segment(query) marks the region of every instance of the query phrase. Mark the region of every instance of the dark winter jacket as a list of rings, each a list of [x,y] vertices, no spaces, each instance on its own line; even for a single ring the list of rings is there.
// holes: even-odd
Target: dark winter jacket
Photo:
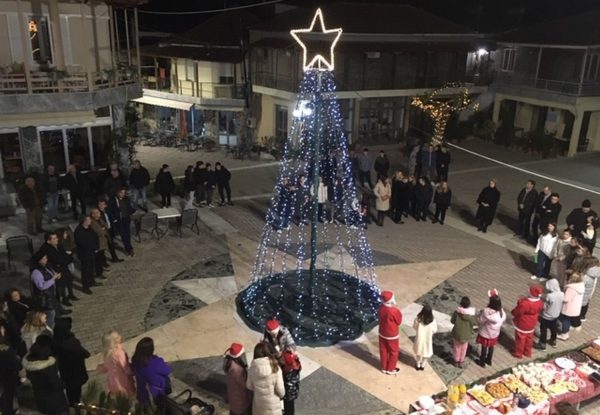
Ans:
[[[88,376],[84,360],[90,357],[90,353],[82,346],[80,342],[71,332],[71,319],[58,319],[54,328],[53,345],[53,349],[58,362],[58,366],[61,378],[67,385],[81,386],[88,380]]]
[[[500,198],[500,191],[495,187],[486,186],[480,193],[477,200],[477,204],[479,205],[476,215],[476,218],[481,220],[488,224],[491,224],[495,215],[496,211]],[[483,206],[483,202],[490,206]]]
[[[32,209],[36,207],[43,207],[45,203],[45,197],[42,193],[40,188],[36,184],[33,189],[23,185],[19,191],[19,199],[23,207],[27,210]]]
[[[10,389],[15,390],[19,384],[19,372],[21,369],[20,357],[15,352],[15,350],[8,345],[4,344],[0,344],[0,385],[1,389],[6,390]]]
[[[46,174],[42,177],[41,189],[42,187],[42,192],[47,193],[56,193],[60,190],[61,186],[61,177],[57,174],[52,175]]]
[[[587,218],[591,216],[595,218],[592,221],[594,228],[598,228],[599,222],[598,216],[595,211],[591,210],[587,213],[583,212],[582,208],[577,208],[572,210],[569,214],[566,219],[567,224],[569,227],[573,226],[575,236],[579,237],[582,231],[585,231],[587,227]]]
[[[437,166],[437,153],[434,151],[431,152],[427,151],[423,151],[421,157],[421,162],[422,168],[436,168]]]
[[[120,188],[127,187],[127,182],[125,177],[120,173],[115,179],[110,175],[106,178],[103,184],[103,192],[109,197],[114,197]]]
[[[4,313],[1,320],[4,325],[8,339],[8,342],[10,346],[20,357],[24,357],[27,351],[26,345],[22,337],[21,328],[23,327],[17,321],[13,315],[9,313]],[[1,370],[0,373],[4,373]],[[0,347],[2,346],[0,343]]]
[[[129,197],[125,196],[122,200],[117,197],[114,197],[110,199],[108,207],[108,215],[111,221],[111,227],[113,226],[112,224],[132,215],[136,211],[131,205]],[[124,216],[121,206],[125,208],[127,214]]]
[[[558,218],[561,211],[562,207],[560,203],[552,204],[549,198],[546,203],[542,207],[541,215],[540,220],[540,226],[543,231],[546,230],[549,223],[558,223]]]
[[[157,175],[155,181],[155,189],[157,193],[172,193],[175,189],[175,185],[174,181],[170,172],[166,172],[161,170]]]
[[[193,172],[187,172],[187,170],[183,179],[183,186],[185,191],[188,192],[195,191],[196,185],[196,184],[193,177]]]
[[[411,196],[411,186],[409,182],[405,182],[400,180],[392,180],[392,206],[397,207],[404,206],[408,204]]]
[[[534,211],[536,206],[536,202],[538,199],[538,195],[537,190],[533,189],[528,192],[527,193],[526,188],[523,188],[518,195],[517,199],[517,203],[518,211],[523,213],[527,215],[531,215]],[[521,203],[524,206],[521,209]]]
[[[145,167],[141,166],[140,168],[133,168],[130,173],[129,182],[131,187],[137,189],[141,189],[145,187],[149,184],[150,180],[150,176],[148,171]]]
[[[449,169],[449,165],[451,161],[451,157],[449,152],[443,153],[445,152],[439,151],[437,154],[436,162],[436,166],[438,170],[447,170]]]
[[[429,206],[432,200],[433,195],[433,191],[432,187],[428,184],[422,185],[419,183],[414,187],[415,197],[416,201],[418,205],[423,206]]]
[[[57,365],[55,357],[49,357],[47,360],[29,361],[27,356],[23,361],[23,365],[26,371],[27,377],[31,382],[33,390],[36,406],[40,413],[50,415],[67,414],[67,405],[63,389],[63,385],[61,379],[59,378]]]
[[[24,324],[26,317],[27,313],[31,310],[32,306],[31,300],[22,297],[20,302],[8,301],[8,309],[10,314],[14,317],[16,322],[19,326],[21,328]]]
[[[64,273],[69,264],[73,261],[72,257],[66,253],[64,248],[60,243],[57,248],[53,246],[46,242],[40,248],[39,252],[40,252],[47,256],[48,261],[52,268],[58,272]]]
[[[87,177],[82,174],[78,171],[74,177],[71,173],[67,173],[62,179],[62,187],[79,196],[84,196],[89,189],[89,182]]]
[[[450,189],[446,192],[436,191],[434,195],[434,203],[438,205],[448,207],[451,203],[452,192]]]
[[[374,165],[374,169],[378,174],[383,175],[387,175],[390,167],[390,163],[388,157],[387,159],[387,156],[380,157],[382,156],[378,156],[375,160]]]
[[[215,171],[213,170],[207,170],[206,187],[208,189],[213,189],[217,184],[217,176]]]
[[[226,185],[230,180],[231,179],[231,175],[230,171],[223,166],[221,166],[220,170],[215,170],[216,180],[217,184],[220,186]]]
[[[96,250],[100,249],[99,248],[99,240],[97,235],[91,227],[85,228],[80,224],[75,230],[74,234],[74,238],[76,243],[77,249],[77,255],[80,260],[88,260],[94,258]]]
[[[201,167],[203,168],[195,168],[193,173],[193,177],[197,187],[199,185],[204,185],[207,180],[208,175],[207,174],[208,171],[206,167]]]

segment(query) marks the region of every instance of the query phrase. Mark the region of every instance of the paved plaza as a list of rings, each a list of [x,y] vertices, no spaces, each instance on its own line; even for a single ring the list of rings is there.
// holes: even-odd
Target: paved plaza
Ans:
[[[561,221],[587,197],[597,212],[600,206],[600,164],[596,154],[574,159],[539,160],[476,140],[458,144],[465,149],[504,163],[514,164],[518,170],[453,147],[449,181],[453,194],[453,203],[445,226],[408,220],[401,226],[387,220],[385,227],[370,226],[367,235],[372,246],[380,288],[394,290],[405,317],[401,339],[400,375],[396,377],[381,374],[378,369],[377,331],[367,333],[356,341],[325,348],[299,348],[303,366],[300,398],[296,406],[300,415],[357,414],[393,414],[408,410],[408,404],[423,395],[440,392],[451,382],[471,382],[517,364],[509,352],[514,337],[510,322],[505,325],[492,367],[481,368],[469,358],[461,371],[449,362],[449,317],[462,295],[468,295],[477,308],[485,307],[487,289],[499,289],[506,310],[510,312],[519,296],[526,294],[532,270],[533,247],[512,236],[516,214],[516,195],[528,178],[535,178],[540,189],[546,183],[561,195]],[[227,413],[224,401],[224,376],[220,368],[221,356],[230,342],[241,341],[249,351],[261,335],[246,328],[236,315],[233,302],[235,295],[248,281],[278,165],[262,161],[225,160],[233,175],[232,184],[235,206],[199,210],[200,222],[199,236],[186,229],[181,238],[173,232],[158,241],[144,234],[142,242],[134,245],[136,256],[114,265],[103,286],[95,288],[93,296],[86,296],[74,306],[74,331],[88,349],[95,354],[88,362],[89,370],[94,371],[99,360],[100,340],[103,332],[114,328],[123,333],[130,356],[140,336],[149,335],[155,339],[157,354],[166,358],[174,367],[175,390],[192,386],[198,394],[216,405],[219,413]],[[412,349],[412,320],[422,302],[430,302],[441,330],[435,340],[436,355],[423,373],[415,371]],[[497,219],[486,234],[479,233],[472,224],[477,193],[494,177],[502,194]],[[545,353],[536,351],[533,358],[543,358],[545,354],[573,348],[600,334],[600,308],[597,298],[592,304],[584,329]],[[157,148],[148,148],[137,155],[149,169],[166,161],[174,171],[181,171],[196,155],[169,153],[165,159]],[[18,264],[14,270],[2,269],[3,288],[13,284],[27,288],[27,269]],[[386,146],[394,168],[407,162],[396,146]],[[0,224],[0,229],[23,227],[23,217],[16,217]],[[583,414],[600,413],[600,403],[583,406]],[[198,159],[216,161],[221,156],[215,153]],[[370,150],[375,155],[379,147]]]

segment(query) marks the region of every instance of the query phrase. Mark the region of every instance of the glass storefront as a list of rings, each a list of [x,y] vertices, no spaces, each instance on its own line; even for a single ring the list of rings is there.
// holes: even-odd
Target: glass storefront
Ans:
[[[12,132],[0,133],[0,151],[2,166],[2,173],[5,178],[15,178],[20,177],[23,173],[23,164],[18,132]]]
[[[43,130],[39,132],[45,170],[49,164],[53,164],[58,172],[66,172],[67,163],[65,155],[65,141],[62,129],[57,129],[53,130]]]
[[[82,170],[89,170],[92,165],[90,155],[90,148],[89,143],[88,128],[75,128],[71,129],[66,129],[66,134],[68,147],[69,161],[70,163],[75,164]]]
[[[95,126],[91,127],[92,147],[94,158],[94,166],[97,168],[101,168],[108,165],[112,146],[111,130],[111,126],[107,125],[102,126]]]

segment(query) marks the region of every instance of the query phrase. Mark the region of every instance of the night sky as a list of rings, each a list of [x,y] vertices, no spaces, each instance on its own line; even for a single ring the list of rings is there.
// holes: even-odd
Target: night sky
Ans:
[[[542,21],[546,21],[594,9],[600,9],[600,0],[595,0],[362,0],[368,3],[399,3],[410,4],[474,29],[483,33],[495,33]],[[149,4],[143,6],[139,10],[168,11],[182,11],[205,10],[236,6],[242,4],[255,4],[262,0],[150,0]],[[141,13],[140,18],[141,30],[152,31],[160,31],[174,33],[184,31],[208,18],[211,14],[181,16],[149,15]],[[289,4],[316,6],[328,3],[333,0],[289,0]],[[265,17],[272,13],[274,6],[267,5],[248,9],[254,13]]]

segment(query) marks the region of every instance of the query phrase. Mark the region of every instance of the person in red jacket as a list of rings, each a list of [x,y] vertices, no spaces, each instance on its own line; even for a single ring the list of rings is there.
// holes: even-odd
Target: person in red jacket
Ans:
[[[541,299],[543,292],[542,286],[534,285],[529,288],[529,296],[521,298],[517,301],[517,306],[512,310],[513,322],[515,330],[515,348],[512,355],[520,360],[524,355],[527,357],[532,357],[532,349],[534,337],[534,332],[538,321],[539,315],[543,308],[543,303]]]
[[[390,375],[395,375],[400,371],[396,366],[399,355],[399,327],[402,322],[402,315],[399,309],[393,305],[396,304],[393,291],[383,291],[381,294],[382,303],[379,308],[378,312],[379,326],[379,344],[381,369],[382,373]]]

